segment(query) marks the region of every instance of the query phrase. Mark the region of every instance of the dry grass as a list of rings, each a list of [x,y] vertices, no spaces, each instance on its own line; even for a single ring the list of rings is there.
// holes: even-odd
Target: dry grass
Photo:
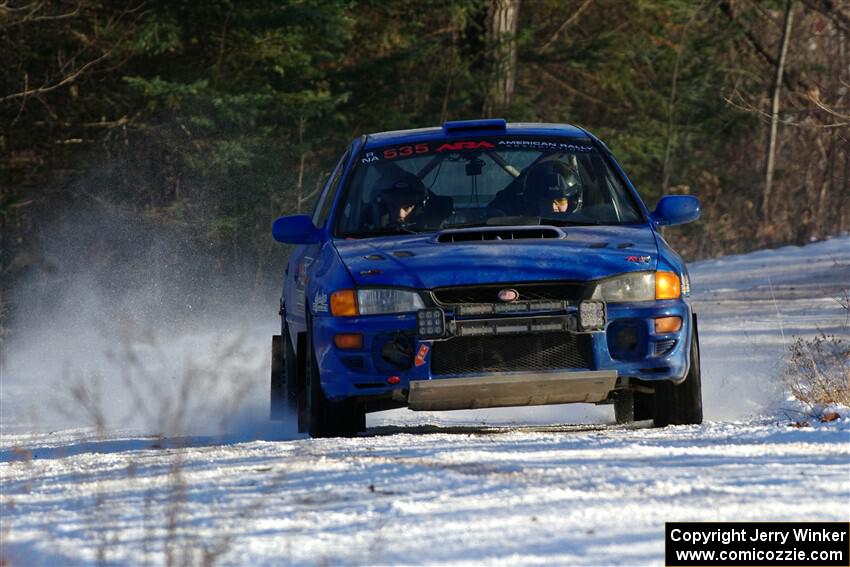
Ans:
[[[197,534],[192,524],[193,494],[187,460],[191,460],[192,440],[190,433],[193,415],[212,415],[217,417],[210,426],[224,427],[238,412],[258,371],[245,361],[257,360],[242,339],[223,341],[208,356],[186,355],[181,366],[170,378],[163,377],[160,372],[174,362],[155,340],[141,341],[135,337],[109,356],[119,370],[110,388],[103,376],[65,377],[66,389],[56,408],[66,415],[94,427],[98,441],[108,442],[115,423],[135,423],[164,435],[161,449],[168,454],[168,471],[152,475],[143,473],[145,458],[131,453],[126,459],[126,493],[144,494],[139,527],[143,534],[137,559],[141,565],[162,564],[168,566],[210,566],[222,563],[232,550],[237,536],[232,527],[222,526],[213,536]],[[93,489],[82,506],[86,517],[82,522],[90,531],[96,551],[95,564],[102,565],[120,562],[126,551],[118,549],[124,536],[116,526],[126,521],[115,504],[116,494],[94,474],[85,479]],[[232,515],[248,521],[266,505],[266,497],[248,498],[228,512]],[[9,522],[4,522],[0,535],[6,541],[14,532]],[[111,406],[118,391],[123,408],[117,412]],[[278,472],[271,480],[271,486],[280,485],[284,476]],[[33,458],[30,454],[18,466],[31,467]],[[6,554],[0,552],[0,567],[9,563]],[[148,346],[144,357],[139,354],[139,343]]]
[[[191,489],[186,477],[186,461],[191,442],[190,432],[192,415],[215,415],[220,418],[219,429],[226,427],[227,421],[235,415],[246,396],[255,370],[242,362],[253,358],[243,339],[238,338],[221,342],[209,358],[187,355],[170,388],[163,389],[163,381],[157,372],[167,368],[173,360],[162,350],[157,340],[150,337],[142,343],[152,346],[153,356],[158,362],[153,364],[139,356],[138,349],[128,346],[140,341],[123,341],[124,348],[110,356],[123,371],[120,377],[123,391],[129,394],[128,415],[141,416],[146,424],[173,437],[167,477],[161,486],[145,490],[143,558],[145,565],[162,561],[165,566],[211,566],[220,562],[232,548],[236,535],[222,528],[213,538],[199,537],[191,527],[190,510],[192,503]],[[78,407],[100,433],[106,433],[108,420],[97,384],[90,381],[73,384],[70,392]],[[248,518],[261,508],[263,501],[258,499],[240,507],[237,515]],[[114,544],[105,536],[99,549],[98,563],[106,563]],[[128,480],[145,481],[136,477],[137,462],[128,461]],[[210,395],[225,386],[230,396]],[[166,501],[166,506],[153,506],[156,501]]]
[[[850,319],[845,318],[844,329],[848,332],[840,336],[822,332],[814,338],[795,337],[793,342],[788,347],[789,354],[783,377],[786,386],[793,396],[814,412],[820,407],[837,404],[850,407]],[[850,302],[846,296],[837,300],[850,316]]]

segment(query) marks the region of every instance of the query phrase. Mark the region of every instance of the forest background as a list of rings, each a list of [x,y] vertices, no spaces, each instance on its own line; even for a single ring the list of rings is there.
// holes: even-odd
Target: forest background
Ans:
[[[17,290],[38,285],[45,300],[67,283],[67,262],[83,263],[93,279],[106,279],[117,294],[140,275],[123,267],[142,258],[149,282],[163,281],[163,289],[210,288],[217,280],[232,291],[216,301],[260,296],[275,308],[285,249],[271,240],[270,225],[278,215],[308,211],[330,165],[353,137],[368,132],[438,125],[446,120],[498,115],[512,121],[570,122],[590,129],[611,147],[650,207],[664,194],[694,194],[704,202],[701,220],[689,226],[666,230],[666,236],[688,260],[823,238],[850,228],[850,0],[434,0],[422,1],[242,0],[2,0],[0,9],[0,334],[13,332]]]

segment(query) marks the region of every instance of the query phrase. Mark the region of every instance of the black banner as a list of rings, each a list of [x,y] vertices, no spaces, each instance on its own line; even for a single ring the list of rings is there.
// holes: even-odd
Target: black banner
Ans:
[[[665,524],[665,564],[669,567],[733,566],[746,567],[753,566],[764,567],[782,566],[819,567],[850,567],[850,523],[836,522],[683,522]]]

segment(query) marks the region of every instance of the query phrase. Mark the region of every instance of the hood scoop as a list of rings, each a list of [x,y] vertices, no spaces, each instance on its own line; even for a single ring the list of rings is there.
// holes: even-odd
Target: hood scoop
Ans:
[[[440,232],[437,237],[437,242],[442,243],[472,242],[479,241],[506,241],[536,239],[558,239],[567,236],[564,232],[555,227],[547,226],[523,226],[519,227],[502,227],[447,230]]]

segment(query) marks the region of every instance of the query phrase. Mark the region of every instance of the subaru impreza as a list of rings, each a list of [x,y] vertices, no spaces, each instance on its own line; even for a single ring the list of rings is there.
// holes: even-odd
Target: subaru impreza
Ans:
[[[281,332],[272,339],[271,419],[297,418],[299,429],[315,437],[353,435],[365,428],[365,413],[401,407],[422,411],[575,403],[613,404],[617,423],[652,420],[655,426],[701,423],[702,410],[697,319],[689,302],[690,284],[686,265],[660,234],[660,227],[694,221],[700,214],[699,200],[689,195],[664,195],[650,211],[606,145],[583,128],[565,124],[523,124],[492,119],[448,122],[437,127],[362,135],[349,144],[328,176],[311,215],[282,216],[273,224],[274,239],[294,246],[285,267],[280,305]]]

